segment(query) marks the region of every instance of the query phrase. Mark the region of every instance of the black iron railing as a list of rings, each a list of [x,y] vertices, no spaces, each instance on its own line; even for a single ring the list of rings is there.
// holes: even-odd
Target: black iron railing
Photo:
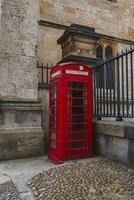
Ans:
[[[116,117],[116,120],[122,120],[122,118],[134,118],[134,47],[131,48],[131,49],[116,55],[115,57],[100,63],[99,63],[92,67],[93,71],[93,97],[94,107],[93,105],[94,116],[98,117],[98,119],[101,119],[101,117]]]
[[[47,90],[49,82],[49,77],[50,71],[53,65],[50,67],[48,64],[44,65],[39,63],[37,64],[38,74],[38,80],[39,88],[46,88]]]

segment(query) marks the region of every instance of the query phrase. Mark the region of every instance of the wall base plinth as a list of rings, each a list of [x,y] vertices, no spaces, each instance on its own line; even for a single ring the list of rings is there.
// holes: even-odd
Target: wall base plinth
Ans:
[[[36,156],[40,156],[44,154],[44,135],[43,131],[41,127],[41,107],[39,102],[37,101],[2,101],[0,104],[0,160],[23,158]]]

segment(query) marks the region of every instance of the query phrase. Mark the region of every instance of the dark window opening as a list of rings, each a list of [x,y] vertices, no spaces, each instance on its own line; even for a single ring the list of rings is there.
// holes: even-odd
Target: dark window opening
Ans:
[[[113,57],[113,49],[109,46],[107,46],[105,51],[105,55],[106,59],[109,59]]]
[[[103,50],[102,46],[98,44],[96,47],[96,57],[102,60],[103,58]]]
[[[96,84],[97,88],[102,88],[113,89],[114,87],[114,63],[112,60],[110,63],[105,65],[104,67],[103,65],[103,70],[98,69],[96,73],[96,78],[97,82]],[[104,47],[98,44],[96,47],[96,57],[100,59],[100,60],[111,59],[114,55],[114,54],[113,50],[111,46]]]
[[[116,2],[116,0],[108,0],[106,1],[112,2]]]

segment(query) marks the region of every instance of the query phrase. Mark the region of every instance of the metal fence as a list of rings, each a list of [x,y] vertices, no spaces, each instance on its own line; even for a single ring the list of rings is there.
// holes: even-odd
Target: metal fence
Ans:
[[[47,65],[49,64],[44,65],[41,63],[42,64],[38,63],[37,65],[38,73],[38,82],[39,88],[48,88],[49,84],[49,77],[50,71],[53,65],[51,66]]]
[[[116,120],[120,121],[123,118],[134,118],[134,46],[130,49],[125,51],[120,54],[117,53],[115,57],[97,64],[96,65],[92,67],[93,71],[93,100],[94,104],[93,108],[94,116],[98,117],[98,119],[101,119],[101,117],[116,117]]]

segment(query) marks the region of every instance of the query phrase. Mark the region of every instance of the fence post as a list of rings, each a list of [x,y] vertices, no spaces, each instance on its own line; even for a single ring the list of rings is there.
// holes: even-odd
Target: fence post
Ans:
[[[120,77],[119,62],[119,55],[118,52],[116,57],[117,57],[116,65],[117,63],[116,67],[117,79],[117,114],[116,121],[122,121],[122,117],[120,111]]]

